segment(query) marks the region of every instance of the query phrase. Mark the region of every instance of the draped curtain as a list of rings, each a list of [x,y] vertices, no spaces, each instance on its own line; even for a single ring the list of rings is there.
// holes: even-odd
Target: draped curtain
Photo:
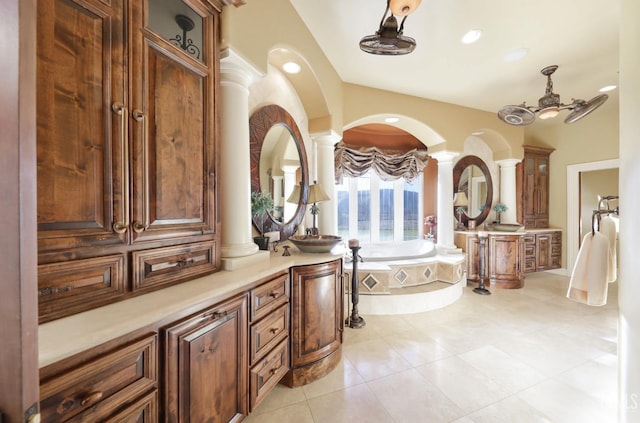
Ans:
[[[334,152],[336,181],[340,183],[343,176],[360,177],[372,168],[383,180],[394,180],[402,178],[409,182],[413,180],[421,173],[428,162],[429,157],[426,149],[413,149],[406,151],[387,149],[381,149],[374,147],[359,147],[347,145],[342,141],[336,145]]]

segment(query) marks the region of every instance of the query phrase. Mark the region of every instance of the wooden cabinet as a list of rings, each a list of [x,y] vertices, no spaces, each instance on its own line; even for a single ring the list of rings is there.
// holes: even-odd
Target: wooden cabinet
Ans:
[[[290,285],[289,276],[285,273],[261,285],[250,292],[250,297],[249,358],[250,363],[249,386],[250,411],[254,409],[286,374],[290,368],[289,338],[290,326]]]
[[[549,225],[549,163],[550,155],[555,149],[530,146],[523,146],[524,150],[524,157],[522,162],[517,166],[516,179],[516,186],[518,202],[517,207],[518,220],[527,228],[547,228]]]
[[[522,235],[501,235],[491,234],[488,239],[488,256],[487,261],[488,273],[490,284],[503,288],[521,288],[524,283],[524,276],[521,267],[523,252],[523,248]]]
[[[291,369],[283,380],[290,386],[300,386],[316,380],[330,372],[338,363],[341,357],[343,326],[343,302],[344,294],[342,260],[338,259],[331,262],[313,265],[293,267],[291,271]]]
[[[492,232],[488,234],[485,247],[486,267],[485,282],[498,288],[521,288],[524,283],[523,258],[525,251],[523,238],[527,235],[519,234],[511,234],[504,232]],[[457,232],[455,242],[465,251],[467,266],[467,282],[479,283],[480,279],[479,271],[480,255],[480,241],[476,232]]]
[[[201,55],[196,59],[155,30],[148,17],[170,12],[156,9],[164,6],[162,2],[116,0],[109,2],[97,0],[40,0],[38,4],[37,39],[37,166],[40,323],[58,318],[217,270],[219,263],[215,209],[216,81],[220,3],[216,1],[174,1],[180,10],[195,16],[201,35]]]
[[[528,233],[524,238],[525,249],[524,254],[524,272],[534,272],[560,268],[562,265],[562,259],[561,255],[562,247],[562,232],[558,230],[556,231],[551,231]]]
[[[247,295],[242,295],[201,311],[163,330],[165,354],[165,372],[163,394],[164,406],[163,421],[172,423],[189,422],[223,422],[238,421],[248,414],[247,394],[248,390],[247,301]]]
[[[157,369],[157,344],[155,334],[103,354],[94,354],[90,351],[83,354],[87,357],[82,363],[69,369],[65,368],[52,375],[44,375],[40,387],[40,409],[43,422],[86,422],[91,421],[134,422],[156,422],[158,418]]]

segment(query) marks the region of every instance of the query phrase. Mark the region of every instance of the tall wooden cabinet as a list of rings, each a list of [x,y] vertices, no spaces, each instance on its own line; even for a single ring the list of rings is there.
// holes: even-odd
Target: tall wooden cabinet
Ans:
[[[201,54],[197,58],[176,46],[164,32],[181,33],[172,15],[163,21],[157,17],[170,12],[158,1],[39,0],[37,30],[37,160],[39,282],[40,322],[48,321],[217,270],[220,254],[216,242],[218,227],[215,211],[215,170],[216,120],[215,107],[218,61],[217,35],[222,4],[218,0],[174,2],[180,12],[192,17],[198,29]],[[174,23],[175,29],[166,30],[166,22]]]
[[[517,207],[518,219],[527,229],[532,228],[545,228],[549,227],[549,163],[550,155],[555,149],[532,146],[523,146],[524,150],[524,157],[522,162],[518,164],[516,175],[516,186],[518,202]]]

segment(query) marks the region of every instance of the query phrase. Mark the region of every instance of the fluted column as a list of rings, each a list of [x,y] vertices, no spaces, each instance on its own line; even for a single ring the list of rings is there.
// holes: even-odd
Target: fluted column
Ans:
[[[516,165],[521,161],[517,159],[506,159],[497,161],[500,167],[500,202],[506,206],[507,210],[500,215],[500,219],[502,223],[517,223],[516,202]]]
[[[443,151],[432,154],[431,156],[438,160],[437,210],[437,217],[438,221],[437,228],[437,247],[440,252],[447,252],[457,250],[454,239],[453,182],[453,160],[460,153]]]
[[[320,234],[337,234],[337,197],[335,189],[335,174],[334,151],[334,146],[340,141],[341,137],[336,133],[332,131],[327,133],[311,134],[316,148],[316,157],[317,181],[322,187],[331,200],[319,203],[318,204],[320,211],[318,215],[318,226]]]
[[[252,81],[251,72],[247,70],[232,57],[227,57],[221,61],[220,78],[221,97],[220,130],[221,139],[219,152],[220,156],[219,186],[217,202],[220,206],[221,222],[221,254],[223,258],[244,257],[258,252],[258,246],[253,242],[252,231],[252,220],[250,208],[250,193],[251,189],[250,170],[248,88]]]

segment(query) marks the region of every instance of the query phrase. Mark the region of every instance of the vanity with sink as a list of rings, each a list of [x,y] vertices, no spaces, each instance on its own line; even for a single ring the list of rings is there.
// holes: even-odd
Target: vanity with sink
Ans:
[[[486,221],[492,206],[493,185],[490,172],[485,162],[478,157],[470,155],[462,158],[455,165],[453,171],[453,183],[456,193],[464,192],[468,205],[461,210],[456,209],[461,225],[473,229],[469,230],[456,230],[454,234],[454,243],[465,252],[467,264],[467,282],[480,283],[480,242],[479,231],[481,228],[486,241],[484,250],[485,258],[485,284],[499,288],[515,289],[523,287],[526,273],[561,268],[562,230],[547,227],[541,228],[524,224],[499,223]],[[547,217],[536,222],[549,222]]]

